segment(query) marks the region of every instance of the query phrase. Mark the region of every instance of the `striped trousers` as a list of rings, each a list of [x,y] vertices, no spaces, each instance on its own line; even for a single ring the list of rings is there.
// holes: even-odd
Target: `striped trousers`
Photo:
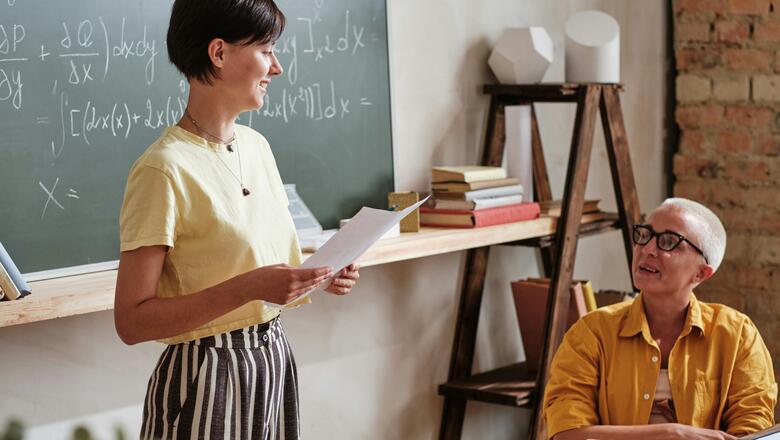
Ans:
[[[295,363],[279,319],[267,323],[167,347],[161,356],[149,381],[144,407],[141,440],[176,439],[298,440],[300,436],[298,405],[297,372]]]

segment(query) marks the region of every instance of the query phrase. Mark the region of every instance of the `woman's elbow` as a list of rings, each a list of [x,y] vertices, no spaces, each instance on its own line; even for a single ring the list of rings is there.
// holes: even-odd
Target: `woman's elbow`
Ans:
[[[128,345],[134,345],[143,342],[137,330],[138,326],[134,325],[131,319],[125,314],[120,314],[115,310],[115,329],[118,336],[122,342]]]

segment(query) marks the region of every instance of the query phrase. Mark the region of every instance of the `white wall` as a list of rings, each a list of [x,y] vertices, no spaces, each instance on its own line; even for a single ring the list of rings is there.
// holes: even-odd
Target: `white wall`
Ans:
[[[506,26],[545,25],[556,43],[556,60],[544,80],[563,81],[562,30],[565,19],[576,10],[596,8],[616,16],[622,27],[622,77],[627,87],[622,99],[641,207],[648,211],[664,197],[663,152],[664,139],[665,1],[595,1],[493,0],[484,3],[467,0],[389,0],[396,181],[398,190],[427,190],[430,165],[477,163],[488,101],[480,93],[481,84],[495,81],[485,64],[490,48]],[[464,252],[365,269],[355,293],[347,298],[319,297],[314,304],[287,314],[284,320],[299,362],[304,436],[311,439],[436,439],[442,402],[435,391],[447,374]],[[72,423],[85,421],[108,437],[115,423],[123,424],[131,438],[135,435],[146,381],[162,347],[154,342],[127,348],[116,338],[110,311],[77,317],[0,329],[0,422],[12,415],[21,415],[32,428],[29,438],[64,439]],[[509,280],[538,274],[535,251],[527,249],[497,247],[492,250],[478,342],[475,372],[522,359],[522,351],[509,290]],[[582,240],[574,276],[593,279],[597,288],[630,288],[619,233]],[[573,119],[573,107],[545,104],[538,112],[554,192],[560,197]],[[470,402],[463,439],[518,438],[526,429],[528,411]],[[615,208],[607,161],[599,125],[587,196],[602,199],[603,207]]]

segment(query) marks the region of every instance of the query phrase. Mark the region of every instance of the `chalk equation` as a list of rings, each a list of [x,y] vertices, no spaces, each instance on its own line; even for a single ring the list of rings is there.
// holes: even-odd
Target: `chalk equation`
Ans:
[[[163,2],[140,0],[118,4],[87,0],[79,13],[65,5],[19,0],[0,0],[0,133],[0,159],[13,152],[32,151],[39,164],[33,168],[33,184],[39,196],[40,220],[78,208],[99,190],[88,179],[73,174],[74,163],[87,152],[132,150],[136,156],[166,127],[176,124],[183,115],[187,101],[188,84],[168,61],[165,38],[171,0]],[[280,0],[279,5],[287,13],[285,2],[295,12],[287,15],[287,27],[274,48],[285,74],[271,85],[263,108],[242,114],[238,122],[257,129],[272,130],[277,126],[305,127],[309,124],[359,124],[366,114],[388,110],[377,105],[378,100],[387,106],[389,91],[383,97],[365,73],[376,70],[385,75],[386,67],[375,67],[378,53],[386,58],[386,29],[376,25],[376,17],[366,14],[363,0],[342,0],[346,6],[337,7],[324,0],[290,1]],[[157,10],[148,16],[145,8]],[[6,183],[0,172],[0,185]],[[377,81],[388,82],[383,75]]]

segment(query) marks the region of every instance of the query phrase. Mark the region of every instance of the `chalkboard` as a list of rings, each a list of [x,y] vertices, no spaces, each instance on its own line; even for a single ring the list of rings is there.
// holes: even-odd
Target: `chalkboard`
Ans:
[[[0,0],[0,239],[24,273],[114,260],[118,259],[118,216],[127,175],[130,165],[163,130],[181,117],[186,101],[188,84],[168,61],[165,39],[172,0],[61,0]],[[255,128],[269,139],[284,182],[297,184],[298,193],[325,227],[336,227],[339,218],[351,217],[362,206],[385,207],[387,192],[393,189],[386,7],[385,0],[278,0],[287,18],[287,27],[275,49],[285,72],[272,83],[263,109],[241,115],[239,122]]]

